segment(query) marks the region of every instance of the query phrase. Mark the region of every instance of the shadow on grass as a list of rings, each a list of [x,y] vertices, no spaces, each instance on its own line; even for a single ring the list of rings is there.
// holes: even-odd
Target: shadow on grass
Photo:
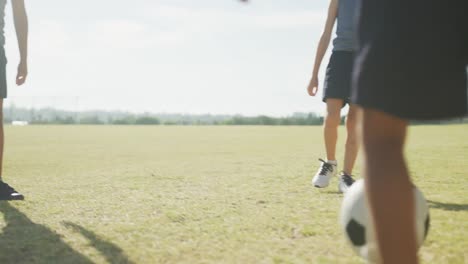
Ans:
[[[0,211],[3,215],[6,225],[0,235],[0,263],[79,263],[92,264],[93,262],[86,256],[76,251],[63,241],[60,235],[45,226],[33,222],[24,214],[7,202],[0,202]]]
[[[434,201],[428,200],[429,207],[432,208],[440,209],[448,211],[468,211],[468,204],[462,204],[446,203],[442,203]]]
[[[114,244],[103,239],[97,235],[93,232],[86,229],[79,225],[69,222],[63,222],[64,226],[78,232],[90,241],[91,246],[98,250],[105,258],[109,263],[132,264],[135,262],[130,261],[121,248],[118,247]]]
[[[322,192],[328,195],[342,195],[344,194],[336,190],[326,190],[328,191],[324,191]]]

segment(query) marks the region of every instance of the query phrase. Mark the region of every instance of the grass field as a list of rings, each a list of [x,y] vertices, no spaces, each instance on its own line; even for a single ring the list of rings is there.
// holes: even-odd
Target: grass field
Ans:
[[[324,156],[321,127],[175,127],[63,126],[30,126],[26,127],[6,127],[5,180],[26,195],[26,202],[0,202],[0,263],[362,263],[346,243],[338,225],[338,211],[342,197],[337,191],[335,178],[331,187],[321,190],[311,187],[310,182],[318,164],[317,158]],[[432,226],[425,244],[420,253],[423,263],[468,263],[468,125],[416,126],[411,128],[407,152],[414,181],[426,195],[431,207]],[[342,152],[344,129],[340,128],[339,152]],[[360,162],[355,173],[359,176]]]

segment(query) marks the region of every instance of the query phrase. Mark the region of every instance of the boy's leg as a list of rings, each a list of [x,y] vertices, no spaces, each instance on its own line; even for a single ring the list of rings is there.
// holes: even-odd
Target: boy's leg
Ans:
[[[351,176],[357,156],[359,147],[358,141],[359,143],[357,132],[358,113],[359,107],[352,105],[350,105],[348,114],[346,120],[347,137],[346,141],[344,159],[344,163],[343,172]]]
[[[340,117],[341,109],[343,106],[343,100],[341,99],[328,98],[326,101],[326,115],[324,121],[324,137],[327,159],[329,160],[336,161],[336,147],[338,136],[338,128],[340,124],[341,120],[341,115]]]
[[[2,181],[3,163],[4,144],[4,135],[3,116],[3,99],[0,99],[0,181]]]
[[[347,137],[345,146],[344,163],[343,171],[340,173],[339,180],[338,189],[341,193],[345,193],[351,186],[355,181],[352,176],[352,173],[357,156],[359,146],[358,141],[357,131],[358,113],[358,109],[355,105],[350,105],[349,111],[346,120]]]
[[[463,54],[468,55],[467,23],[468,1],[464,0],[443,1],[435,0],[426,0],[422,6],[419,1],[402,1],[386,0],[380,1],[362,0],[359,10],[358,29],[358,39],[359,46],[355,62],[353,102],[364,108],[363,143],[365,160],[366,188],[373,218],[375,223],[380,253],[385,263],[417,263],[417,251],[414,227],[414,202],[412,196],[412,188],[403,155],[403,149],[407,123],[403,120],[441,119],[466,115],[467,96],[466,83],[466,58]],[[415,104],[415,97],[424,104]],[[381,113],[370,109],[380,109]]]
[[[326,104],[327,108],[325,117],[323,130],[327,159],[327,161],[321,160],[322,164],[318,171],[312,180],[313,185],[318,188],[323,188],[328,186],[330,181],[331,177],[335,175],[337,171],[336,154],[336,146],[338,135],[338,128],[341,119],[340,114],[341,109],[343,105],[343,100],[339,99],[331,98],[326,99]]]
[[[3,181],[2,172],[3,166],[3,159],[4,141],[4,137],[3,116],[3,99],[0,99],[0,200],[23,200],[24,196],[16,191],[16,190]]]
[[[323,100],[326,104],[326,114],[324,120],[324,125],[323,129],[325,146],[327,157],[326,161],[322,160],[321,166],[312,181],[313,185],[316,187],[322,188],[328,186],[332,176],[336,175],[337,171],[336,151],[336,147],[338,136],[338,130],[341,120],[340,112],[342,108],[349,99],[351,82],[351,75],[353,64],[353,53],[346,51],[333,51],[326,72],[324,84]]]
[[[362,135],[364,154],[364,172],[366,179],[366,188],[376,232],[376,236],[381,256],[385,263],[413,264],[418,263],[414,222],[414,204],[412,192],[412,187],[403,154],[403,150],[406,134],[407,122],[403,120],[381,112],[365,108],[363,112]]]

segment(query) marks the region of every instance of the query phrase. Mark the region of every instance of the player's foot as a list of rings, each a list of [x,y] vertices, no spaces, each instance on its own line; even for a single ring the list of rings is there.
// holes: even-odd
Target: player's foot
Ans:
[[[10,186],[6,183],[0,180],[0,200],[24,200],[24,196],[16,191],[15,189]]]
[[[344,172],[341,172],[339,177],[339,181],[338,188],[341,193],[346,193],[346,192],[348,189],[355,181],[352,176]]]
[[[328,186],[331,178],[336,174],[337,166],[336,164],[333,164],[325,161],[321,159],[319,159],[322,163],[317,173],[314,177],[312,181],[312,183],[315,187],[319,188],[323,188]]]

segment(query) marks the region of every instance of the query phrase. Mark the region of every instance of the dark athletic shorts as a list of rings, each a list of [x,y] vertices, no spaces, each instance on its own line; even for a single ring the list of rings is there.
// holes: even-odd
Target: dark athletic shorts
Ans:
[[[323,99],[324,103],[328,98],[339,99],[343,100],[343,106],[350,102],[351,84],[351,80],[353,68],[353,63],[354,53],[350,51],[333,51],[328,65],[326,71],[324,86]]]
[[[437,119],[464,116],[467,112],[467,75],[468,53],[468,0],[362,0],[358,25],[358,50],[356,56],[353,77],[352,102],[364,107],[379,110],[404,119]]]
[[[3,99],[7,97],[7,86],[6,69],[7,59],[6,61],[5,51],[4,47],[0,47],[0,99]]]

